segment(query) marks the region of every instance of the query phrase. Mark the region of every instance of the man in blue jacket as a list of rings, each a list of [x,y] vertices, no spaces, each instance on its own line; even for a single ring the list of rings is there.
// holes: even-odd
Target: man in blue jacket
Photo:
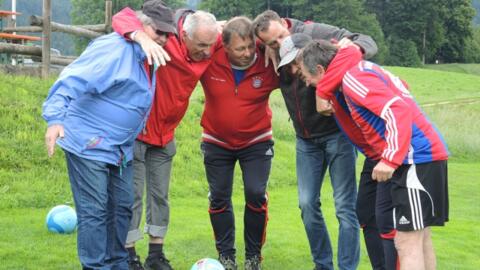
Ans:
[[[43,116],[49,125],[45,137],[49,156],[53,155],[56,142],[64,151],[66,158],[70,181],[78,218],[78,236],[77,241],[78,253],[83,269],[128,269],[127,254],[125,243],[130,220],[133,200],[132,161],[134,140],[142,129],[149,112],[155,88],[154,67],[146,65],[145,56],[139,45],[127,41],[120,35],[114,33],[101,37],[92,42],[77,60],[64,69],[52,87],[43,107]],[[152,0],[159,2],[136,14],[143,23],[145,33],[161,45],[165,45],[168,34],[174,32],[172,11],[160,1]]]

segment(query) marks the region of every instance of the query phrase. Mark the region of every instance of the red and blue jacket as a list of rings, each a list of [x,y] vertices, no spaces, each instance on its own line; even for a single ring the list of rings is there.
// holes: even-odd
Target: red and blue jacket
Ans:
[[[358,148],[368,157],[374,160],[380,160],[396,169],[400,164],[416,164],[448,159],[448,152],[447,147],[441,135],[423,113],[408,90],[408,85],[397,77],[372,62],[360,61],[348,70],[342,77],[341,91],[336,93],[335,81],[331,80],[326,83],[321,81],[317,86],[317,95],[323,98],[333,97],[333,101],[336,119],[341,128]],[[353,64],[345,59],[345,53],[343,63],[346,66]],[[333,59],[332,64],[338,65],[337,59]]]

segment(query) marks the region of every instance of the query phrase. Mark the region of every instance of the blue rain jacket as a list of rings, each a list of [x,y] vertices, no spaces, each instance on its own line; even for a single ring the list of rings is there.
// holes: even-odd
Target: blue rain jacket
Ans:
[[[43,117],[49,125],[58,124],[64,125],[65,137],[57,139],[57,144],[65,150],[84,158],[118,165],[133,159],[133,143],[138,134],[142,130],[150,109],[155,90],[155,75],[151,82],[144,63],[145,55],[138,44],[127,41],[115,32],[95,39],[87,48],[78,59],[64,69],[52,87],[46,100],[43,105]]]

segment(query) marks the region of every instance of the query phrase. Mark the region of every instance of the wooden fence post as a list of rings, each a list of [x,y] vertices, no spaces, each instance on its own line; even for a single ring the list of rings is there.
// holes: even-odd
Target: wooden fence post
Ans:
[[[51,36],[51,0],[43,0],[43,21],[42,44],[42,78],[46,79],[49,75],[50,61]]]
[[[112,26],[112,1],[110,0],[105,0],[105,32],[107,33],[111,32]]]

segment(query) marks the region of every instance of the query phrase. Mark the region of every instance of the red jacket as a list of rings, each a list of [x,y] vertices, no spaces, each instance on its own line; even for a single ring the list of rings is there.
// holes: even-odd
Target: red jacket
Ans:
[[[190,59],[186,48],[181,39],[184,16],[179,16],[177,31],[180,36],[170,35],[164,48],[171,58],[166,66],[160,66],[157,70],[157,78],[156,91],[150,115],[146,125],[145,131],[138,136],[138,139],[149,144],[160,146],[164,146],[174,138],[174,132],[187,110],[190,96],[194,89],[199,79],[211,62],[211,59],[195,62]],[[112,22],[113,29],[118,33],[122,35],[135,31],[143,31],[143,27],[140,21],[136,18],[135,11],[129,8],[125,8],[114,16]],[[221,47],[221,38],[219,34],[217,42],[212,48],[212,53]]]
[[[213,55],[213,62],[200,79],[205,93],[205,107],[201,122],[202,127],[204,128],[202,136],[204,141],[216,144],[229,149],[241,149],[253,144],[271,139],[272,135],[271,119],[272,115],[268,102],[270,93],[278,87],[278,78],[272,66],[264,68],[264,53],[257,50],[257,58],[255,63],[245,71],[244,78],[236,86],[233,71],[223,47]]]

